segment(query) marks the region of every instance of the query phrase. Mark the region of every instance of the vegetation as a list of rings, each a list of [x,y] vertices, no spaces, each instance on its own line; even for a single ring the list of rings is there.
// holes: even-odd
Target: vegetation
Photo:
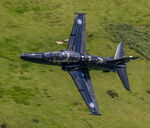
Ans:
[[[110,24],[107,28],[106,30],[112,34],[112,36],[110,36],[110,39],[115,42],[119,42],[123,41],[123,42],[128,44],[130,48],[138,52],[144,56],[148,59],[150,59],[150,34],[146,31],[141,28],[128,24]]]
[[[100,0],[102,1],[94,0],[69,0],[16,0],[1,0],[0,3],[0,83],[0,127],[21,128],[86,128],[148,128],[150,125],[149,118],[150,120],[150,99],[149,101],[150,79],[149,45],[150,17],[149,13],[150,3],[148,0]],[[61,68],[54,66],[43,65],[26,62],[21,60],[19,57],[21,53],[26,53],[50,51],[55,51],[67,48],[66,42],[62,45],[56,45],[55,42],[59,40],[63,40],[69,38],[74,18],[74,12],[83,12],[87,13],[86,17],[87,31],[87,50],[89,54],[101,56],[114,56],[118,41],[124,41],[125,47],[125,52],[126,56],[131,55],[140,57],[141,58],[128,64],[128,73],[131,86],[131,91],[127,92],[122,85],[122,84],[116,73],[103,73],[100,71],[92,71],[90,72],[94,89],[102,116],[96,116],[88,115],[89,111],[78,92],[76,87],[68,73],[61,70]],[[117,92],[118,97],[112,98],[106,93],[110,90]]]

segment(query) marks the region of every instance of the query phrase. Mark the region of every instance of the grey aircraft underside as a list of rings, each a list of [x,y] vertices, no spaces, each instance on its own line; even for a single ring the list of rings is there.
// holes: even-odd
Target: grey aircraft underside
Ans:
[[[129,91],[130,89],[129,83],[126,70],[126,62],[127,62],[135,59],[139,57],[131,57],[133,56],[126,57],[124,56],[124,52],[123,43],[119,43],[118,47],[117,48],[115,56],[106,58],[97,56],[89,55],[86,52],[86,34],[85,17],[85,13],[76,13],[75,12],[76,16],[70,37],[67,49],[56,52],[33,53],[21,54],[21,59],[37,63],[43,64],[56,65],[61,66],[63,70],[67,71],[71,76],[75,83],[87,106],[93,115],[100,115],[99,107],[98,106],[94,92],[89,73],[89,70],[101,70],[104,72],[108,72],[112,71],[113,72],[117,71],[118,74],[125,88]]]

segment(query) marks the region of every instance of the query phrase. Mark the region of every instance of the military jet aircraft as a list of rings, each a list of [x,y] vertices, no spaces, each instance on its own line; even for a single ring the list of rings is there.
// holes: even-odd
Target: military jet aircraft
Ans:
[[[96,70],[101,70],[104,72],[108,72],[112,71],[113,72],[117,71],[118,74],[125,88],[129,91],[130,89],[129,83],[126,70],[126,62],[139,58],[137,57],[131,57],[133,56],[125,57],[124,54],[124,50],[123,43],[119,43],[118,47],[117,48],[115,56],[106,58],[97,56],[89,55],[87,54],[86,49],[86,38],[85,13],[75,13],[76,15],[74,22],[67,49],[59,51],[60,52],[53,52],[33,53],[21,54],[21,59],[37,63],[43,64],[56,65],[61,66],[63,70],[67,71],[71,76],[75,83],[87,106],[91,112],[92,115],[100,115],[99,107],[98,106],[94,92],[90,77],[89,71],[93,69]]]

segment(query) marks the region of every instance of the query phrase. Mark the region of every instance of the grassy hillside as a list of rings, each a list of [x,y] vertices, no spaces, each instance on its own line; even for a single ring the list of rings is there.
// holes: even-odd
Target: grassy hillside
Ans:
[[[121,29],[114,27],[110,29],[110,26],[116,26],[125,24],[136,27],[141,32],[147,32],[149,36],[150,28],[150,14],[149,16],[150,1],[148,0],[98,0],[29,0],[0,0],[0,125],[10,128],[95,128],[149,128],[150,124],[150,94],[148,93],[150,89],[150,62],[145,58],[149,58],[149,37],[145,36],[140,38],[140,35],[135,35],[133,31]],[[131,86],[131,92],[126,91],[116,73],[103,73],[100,71],[92,71],[90,72],[97,99],[102,115],[100,116],[96,116],[88,115],[89,111],[82,99],[75,85],[67,72],[62,71],[60,67],[35,64],[23,61],[18,57],[22,53],[41,52],[62,50],[66,48],[68,44],[56,45],[55,41],[69,38],[74,18],[74,12],[83,12],[87,13],[86,17],[87,39],[87,49],[89,54],[100,56],[110,56],[114,55],[118,42],[114,42],[122,40],[125,41],[125,54],[127,55],[140,56],[140,59],[128,63],[128,73]],[[109,90],[114,90],[118,93],[119,97],[115,98],[111,98],[106,92]],[[130,41],[125,39],[129,37]],[[137,36],[139,40],[135,40]]]

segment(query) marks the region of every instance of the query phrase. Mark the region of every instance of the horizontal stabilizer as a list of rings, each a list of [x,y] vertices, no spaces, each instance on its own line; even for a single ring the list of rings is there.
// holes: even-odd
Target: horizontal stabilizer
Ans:
[[[129,91],[130,91],[130,88],[127,74],[126,68],[116,68],[116,70],[125,88]]]
[[[123,64],[129,61],[132,61],[139,58],[140,57],[136,57],[128,56],[130,57],[125,57],[118,59],[116,59],[108,60],[107,63],[112,63],[118,65]]]

